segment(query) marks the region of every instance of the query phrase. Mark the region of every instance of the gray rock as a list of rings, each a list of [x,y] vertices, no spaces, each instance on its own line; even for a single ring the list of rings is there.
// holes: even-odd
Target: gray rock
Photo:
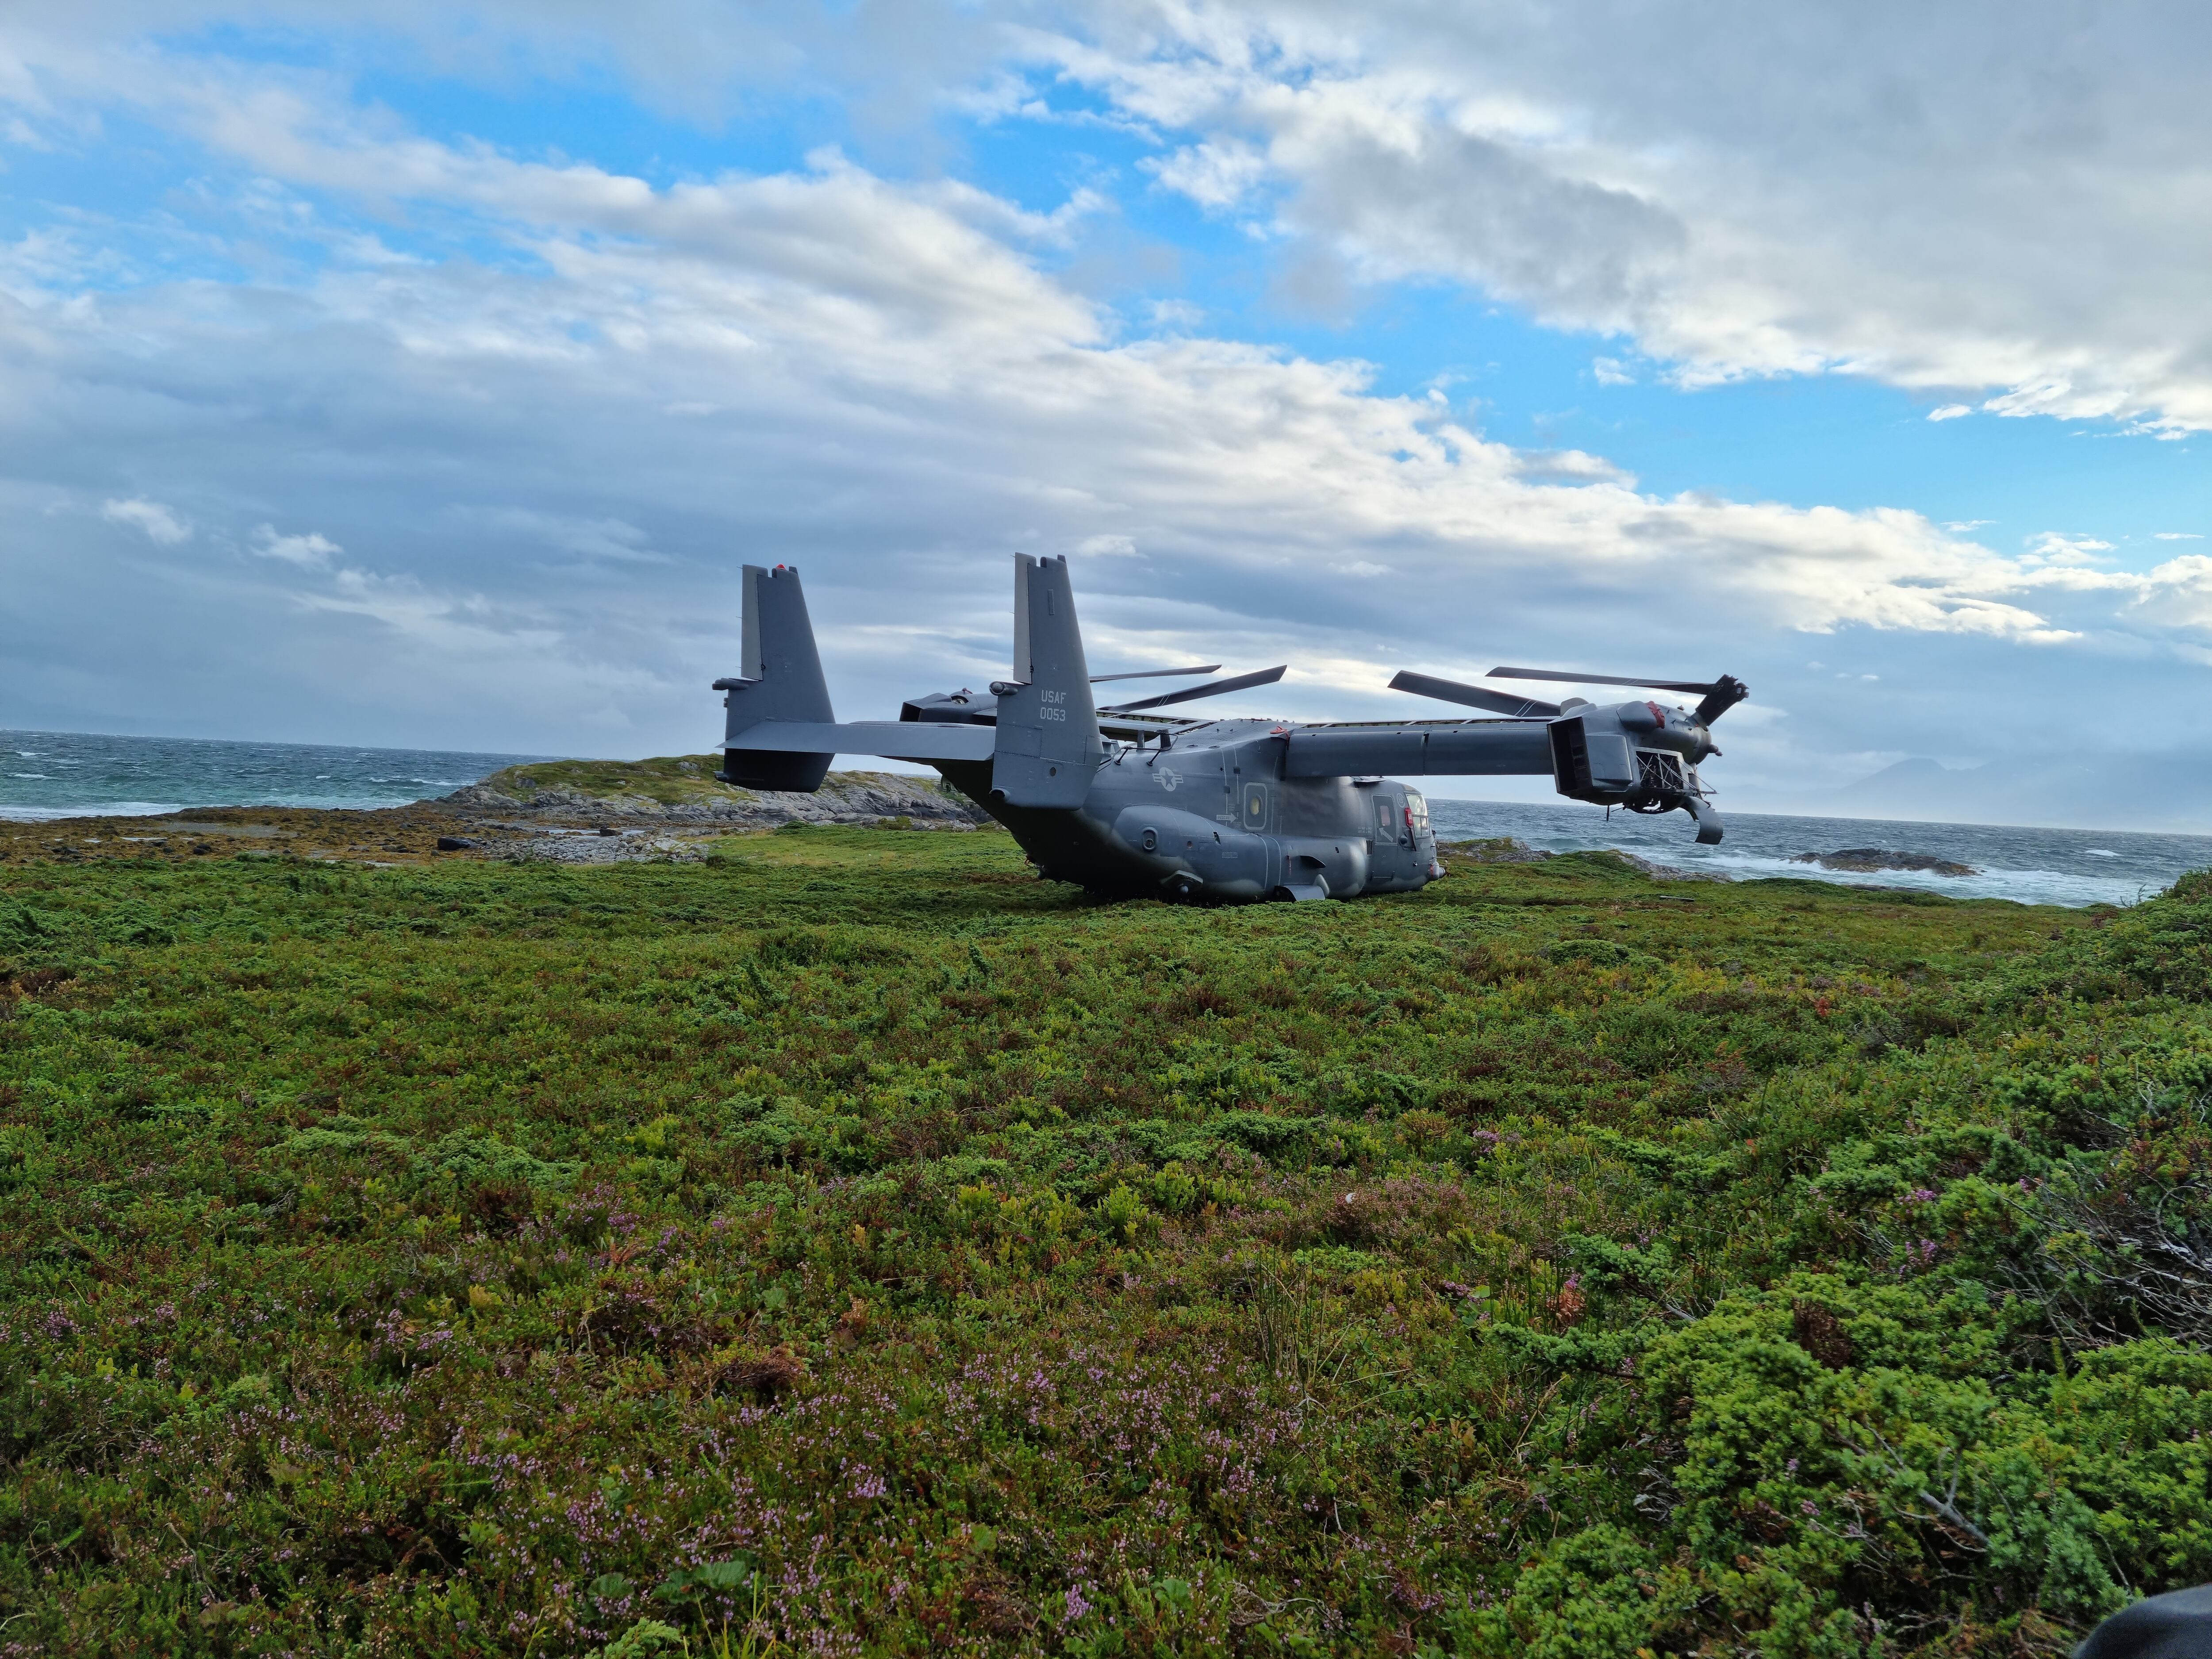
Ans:
[[[1439,842],[1439,850],[1482,864],[1523,864],[1540,862],[1554,856],[1552,853],[1532,848],[1525,842],[1515,837],[1496,837]]]
[[[544,862],[569,865],[601,865],[635,862],[700,862],[708,854],[710,837],[678,832],[659,834],[645,831],[600,834],[543,831],[501,842],[481,843],[479,855],[515,862]]]
[[[1795,856],[1793,862],[1814,864],[1832,871],[1869,873],[1892,870],[1924,872],[1948,877],[1968,877],[1981,873],[1973,866],[1931,855],[1907,851],[1872,848],[1851,848],[1825,854],[1809,852]]]
[[[1516,837],[1496,837],[1488,839],[1439,842],[1440,849],[1478,863],[1513,865],[1540,863],[1559,855],[1532,848]],[[1619,849],[1604,849],[1601,855],[1613,858],[1656,880],[1729,883],[1737,878],[1720,872],[1664,865]]]
[[[477,783],[440,799],[439,804],[460,816],[594,825],[609,823],[669,827],[772,828],[792,823],[861,825],[901,824],[927,829],[969,829],[990,820],[974,804],[943,793],[932,780],[881,773],[832,773],[817,793],[725,789],[708,798],[665,804],[636,794],[600,795],[560,788],[540,789],[525,799]]]
[[[1620,856],[1626,862],[1653,879],[1681,882],[1732,883],[1738,878],[1723,872],[1667,865],[1624,852]]]

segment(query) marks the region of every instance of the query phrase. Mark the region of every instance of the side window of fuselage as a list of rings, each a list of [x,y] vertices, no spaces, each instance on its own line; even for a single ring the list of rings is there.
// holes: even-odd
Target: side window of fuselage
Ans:
[[[1424,796],[1418,791],[1409,788],[1406,792],[1406,808],[1410,827],[1416,840],[1428,834],[1430,826],[1427,804]]]
[[[1376,832],[1382,839],[1394,841],[1397,838],[1399,811],[1397,801],[1390,795],[1377,790],[1374,798]]]

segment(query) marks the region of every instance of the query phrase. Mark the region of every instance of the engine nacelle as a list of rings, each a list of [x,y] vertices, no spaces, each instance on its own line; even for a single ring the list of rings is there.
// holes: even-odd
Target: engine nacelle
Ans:
[[[1709,735],[1702,725],[1683,716],[1681,727],[1671,730],[1669,716],[1655,704],[1639,703],[1603,708],[1586,705],[1547,723],[1556,790],[1568,798],[1651,814],[1682,809],[1698,820],[1699,842],[1715,845],[1722,836],[1719,817],[1705,800],[1693,763],[1698,751],[1712,752]],[[1692,726],[1696,741],[1686,743]]]

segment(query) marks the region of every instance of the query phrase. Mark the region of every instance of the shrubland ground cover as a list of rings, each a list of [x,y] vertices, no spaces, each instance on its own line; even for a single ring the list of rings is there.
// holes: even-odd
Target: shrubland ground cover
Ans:
[[[696,1651],[1656,1655],[2045,1652],[2131,1595],[2212,1577],[2204,1103],[2212,1084],[2212,882],[2121,912],[2041,910],[1791,882],[1665,885],[1601,856],[1482,867],[1407,898],[1214,911],[1095,902],[1032,878],[1001,836],[806,830],[733,840],[707,866],[337,867],[276,858],[13,867],[0,876],[0,1646],[9,1652],[586,1654]]]

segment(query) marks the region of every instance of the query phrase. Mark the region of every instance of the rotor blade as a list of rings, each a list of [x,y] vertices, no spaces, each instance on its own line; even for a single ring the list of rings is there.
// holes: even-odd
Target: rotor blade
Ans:
[[[1179,677],[1210,674],[1219,672],[1221,664],[1180,668],[1170,668],[1094,676],[1089,678],[1092,684],[1142,678]]]
[[[1698,718],[1709,726],[1723,714],[1749,696],[1748,687],[1731,675],[1722,675],[1694,710]]]
[[[1530,717],[1554,717],[1560,712],[1558,704],[1515,696],[1407,671],[1401,671],[1389,684],[1392,688],[1510,716]]]
[[[1105,714],[1123,714],[1220,695],[1279,681],[1286,671],[1287,664],[1231,678],[1228,679],[1109,707],[1098,712]]]
[[[1599,684],[1667,690],[1684,694],[1710,695],[1719,689],[1718,683],[1698,683],[1656,678],[1500,666],[1489,671],[1489,677],[1533,679],[1574,684]]]

